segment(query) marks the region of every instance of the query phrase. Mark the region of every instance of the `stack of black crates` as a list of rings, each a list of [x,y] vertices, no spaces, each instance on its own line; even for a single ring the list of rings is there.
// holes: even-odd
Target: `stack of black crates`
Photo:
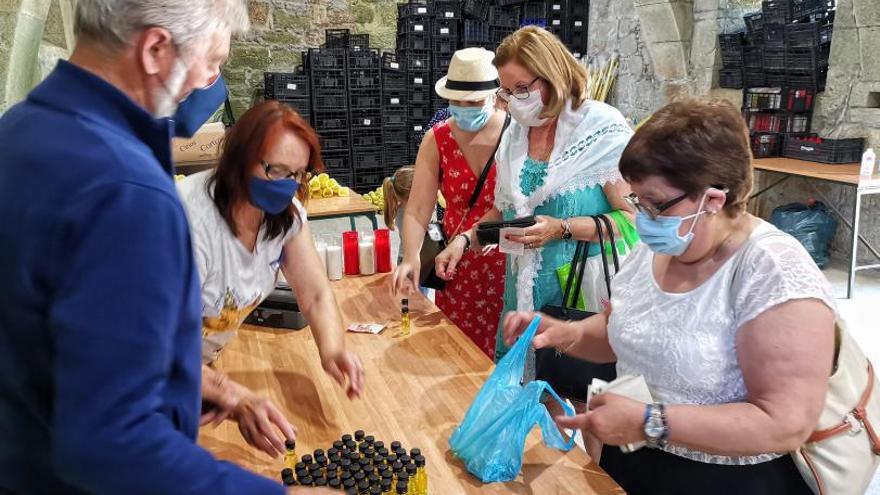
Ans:
[[[265,72],[264,98],[280,100],[296,109],[316,130],[321,138],[323,158],[328,172],[343,184],[352,186],[357,192],[366,192],[380,185],[382,179],[402,166],[414,163],[421,140],[434,113],[448,104],[434,93],[434,83],[446,74],[454,52],[465,47],[482,47],[493,51],[503,39],[521,26],[534,25],[545,27],[557,35],[578,58],[586,53],[589,0],[408,0],[398,5],[396,52],[380,54],[370,47],[369,35],[351,33],[346,29],[329,29],[325,31],[325,43],[319,48],[311,48],[302,54],[303,65],[291,73]]]
[[[746,32],[720,35],[719,42],[723,67],[720,73],[720,86],[727,88],[744,88],[743,114],[751,133],[753,155],[758,158],[782,155],[785,139],[810,135],[812,110],[816,94],[824,90],[828,66],[828,59],[834,15],[834,3],[827,0],[763,0],[761,12],[745,15]]]

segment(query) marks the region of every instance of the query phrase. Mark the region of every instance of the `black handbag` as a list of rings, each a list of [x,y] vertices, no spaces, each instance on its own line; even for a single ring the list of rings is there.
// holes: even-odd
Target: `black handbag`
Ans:
[[[554,349],[537,349],[536,354],[536,378],[548,382],[560,396],[579,402],[586,402],[588,384],[595,378],[612,382],[616,377],[616,367],[615,363],[598,364],[561,354]],[[548,316],[567,321],[580,321],[596,314],[573,307],[580,298],[581,285],[586,267],[590,243],[586,241],[578,241],[564,290],[562,305],[546,305],[539,310]],[[603,215],[593,216],[597,230],[606,287],[610,296],[611,292],[611,275],[609,271],[602,224],[608,232],[615,272],[619,271],[619,261],[611,221]]]
[[[426,228],[426,232],[420,252],[420,286],[437,290],[443,290],[447,282],[436,275],[435,257],[446,248],[449,238],[444,231],[442,222],[431,222]],[[493,152],[490,156],[479,177],[468,203],[468,209],[452,236],[458,235],[462,224],[467,218],[478,200],[485,182],[491,169],[495,163],[495,157],[502,137],[509,124],[511,118],[508,114]]]
[[[500,230],[503,228],[527,228],[536,225],[536,218],[533,214],[532,216],[523,217],[505,221],[484,222],[479,224],[476,233],[480,245],[484,246],[494,244],[499,244],[500,240]]]

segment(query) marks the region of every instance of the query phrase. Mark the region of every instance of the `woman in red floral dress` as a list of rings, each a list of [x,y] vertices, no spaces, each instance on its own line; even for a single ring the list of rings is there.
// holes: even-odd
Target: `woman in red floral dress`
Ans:
[[[496,69],[491,63],[493,54],[483,49],[471,48],[455,52],[447,75],[434,86],[439,96],[449,99],[451,118],[434,126],[423,138],[416,162],[413,186],[404,216],[402,233],[403,259],[393,275],[395,292],[408,294],[418,288],[420,266],[419,253],[439,188],[446,200],[446,211],[443,221],[443,229],[449,242],[465,243],[469,239],[459,235],[472,227],[493,205],[496,174],[493,155],[505,124],[506,114],[494,108],[494,94],[498,86]],[[497,252],[484,255],[468,252],[457,265],[447,270],[445,288],[436,292],[436,304],[489,358],[494,356],[497,325],[501,314],[505,267],[505,256]],[[469,204],[483,169],[491,166],[473,208]]]

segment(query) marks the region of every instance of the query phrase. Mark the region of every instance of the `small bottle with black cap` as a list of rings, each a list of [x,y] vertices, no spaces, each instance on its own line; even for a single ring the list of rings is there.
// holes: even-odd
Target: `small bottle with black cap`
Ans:
[[[330,478],[332,472],[332,477],[337,477],[339,471],[339,467],[338,464],[332,462],[326,465],[326,473],[328,478]]]
[[[307,476],[301,479],[300,480],[300,484],[304,486],[314,486],[314,480],[311,476]]]
[[[327,486],[328,482],[326,478],[322,477],[319,477],[314,480],[314,486],[317,487],[323,487]]]
[[[352,478],[348,478],[343,481],[343,486],[346,490],[351,489],[356,489],[356,483],[354,479]]]
[[[371,447],[374,445],[375,441],[375,437],[373,435],[369,435],[364,438],[364,441],[370,445]]]
[[[375,441],[373,444],[374,449],[378,452],[382,449],[385,448],[385,445],[383,441]]]
[[[302,456],[301,462],[305,463],[307,466],[313,463],[313,459],[312,455],[308,454],[306,454]]]
[[[369,474],[367,478],[367,479],[371,486],[377,486],[380,482],[381,478],[374,472],[370,474]]]
[[[320,455],[322,456],[317,456],[315,459],[315,463],[320,466],[324,467],[328,464],[328,460],[326,456],[324,455]]]
[[[349,442],[353,440],[353,438],[351,434],[344,434],[341,438],[341,440],[343,443],[344,444]]]
[[[328,486],[328,487],[332,489],[338,490],[342,488],[342,483],[340,479],[336,478],[329,479]]]
[[[357,430],[354,435],[354,440],[359,443],[363,441],[366,435],[364,431],[362,430]]]
[[[375,485],[377,486],[372,486],[371,485],[369,494],[372,495],[381,495],[382,492],[380,486]]]
[[[426,458],[420,454],[413,457],[417,468],[415,481],[418,492],[418,495],[427,495],[428,489],[428,481],[426,467]]]
[[[358,495],[358,492],[356,487],[350,487],[345,490],[346,495]]]
[[[399,481],[396,485],[396,493],[399,495],[408,495],[408,483],[405,481]]]
[[[392,441],[390,448],[391,451],[396,453],[396,451],[402,447],[402,445],[400,441]]]
[[[286,452],[285,452],[283,461],[285,466],[293,470],[299,461],[296,452],[296,444],[294,440],[289,439],[285,441],[285,446]]]
[[[305,478],[309,476],[309,471],[306,469],[301,469],[296,472],[296,476],[298,480],[302,481]]]
[[[392,480],[389,478],[383,478],[380,483],[381,490],[383,494],[391,493],[392,489]]]
[[[356,482],[359,483],[364,480],[366,479],[366,475],[363,471],[359,471],[354,473],[353,477]]]
[[[357,486],[359,495],[369,495],[369,488],[370,488],[369,484],[366,480],[362,480],[364,481],[359,482]]]
[[[346,472],[350,471],[350,469],[352,465],[352,461],[346,458],[347,459],[342,459],[339,463],[339,464],[341,471]]]
[[[377,454],[384,456],[382,457],[386,457],[391,453],[388,449],[383,446],[384,447],[380,447],[376,448]]]

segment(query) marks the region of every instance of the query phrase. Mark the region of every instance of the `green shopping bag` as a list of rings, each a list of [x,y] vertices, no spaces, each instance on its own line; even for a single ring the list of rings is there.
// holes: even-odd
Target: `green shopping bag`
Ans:
[[[622,256],[628,254],[631,250],[639,241],[639,237],[635,227],[631,220],[619,210],[615,210],[607,214],[617,227],[621,235],[622,239],[615,241],[618,253]],[[582,310],[586,310],[586,304],[583,291],[572,291],[568,301],[562,302],[565,306]],[[564,288],[569,274],[571,270],[571,263],[566,263],[556,269],[557,277],[561,287]],[[610,243],[605,243],[604,248],[607,254],[611,255],[611,247]],[[579,293],[578,300],[574,301],[575,293]]]

